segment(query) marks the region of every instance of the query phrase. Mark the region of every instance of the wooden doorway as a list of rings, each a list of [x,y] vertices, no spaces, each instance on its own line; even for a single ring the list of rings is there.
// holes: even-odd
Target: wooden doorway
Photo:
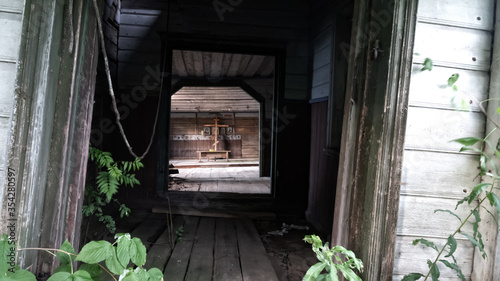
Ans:
[[[261,194],[272,194],[271,177],[274,134],[272,129],[274,120],[273,111],[275,100],[275,55],[234,53],[230,52],[202,51],[174,47],[171,51],[171,84],[169,96],[167,123],[168,136],[163,143],[168,143],[167,160],[169,164],[168,190],[172,190]]]

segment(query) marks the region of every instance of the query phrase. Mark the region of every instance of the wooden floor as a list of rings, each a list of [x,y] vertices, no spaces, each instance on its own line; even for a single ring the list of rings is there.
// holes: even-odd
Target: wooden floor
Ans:
[[[251,220],[247,219],[237,219],[183,216],[177,216],[173,217],[174,240],[177,239],[172,250],[169,238],[169,230],[167,226],[167,215],[151,214],[148,218],[141,222],[132,230],[119,230],[129,232],[134,237],[139,237],[147,247],[148,251],[145,268],[156,267],[164,271],[164,281],[170,281],[193,280],[208,281],[212,280],[217,281],[278,281],[277,276],[266,254],[265,249]],[[182,225],[183,231],[181,237],[174,234]]]
[[[270,177],[259,177],[259,166],[205,166],[190,168],[184,168],[180,165],[178,168],[179,174],[172,175],[173,179],[170,186],[170,190],[187,191],[220,192],[239,193],[262,194],[270,194]]]

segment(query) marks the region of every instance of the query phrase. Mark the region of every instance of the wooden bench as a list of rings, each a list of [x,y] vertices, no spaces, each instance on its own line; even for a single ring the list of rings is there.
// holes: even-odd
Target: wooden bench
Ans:
[[[208,162],[211,156],[212,158],[213,156],[215,162],[216,160],[216,158],[222,158],[226,159],[227,162],[230,150],[220,150],[218,151],[197,151],[199,160],[201,162],[202,157],[206,157]]]

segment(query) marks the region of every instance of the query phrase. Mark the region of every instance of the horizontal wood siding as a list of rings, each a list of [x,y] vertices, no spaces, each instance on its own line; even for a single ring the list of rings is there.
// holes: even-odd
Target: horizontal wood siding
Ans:
[[[0,0],[0,81],[2,81],[0,84],[0,182],[4,183],[5,174],[6,156],[8,145],[10,132],[11,120],[15,87],[15,83],[17,72],[17,64],[21,37],[24,2],[24,0],[14,0],[12,1]],[[3,190],[0,193],[1,195]]]
[[[462,1],[447,2],[428,0],[419,0],[414,52],[414,63],[411,79],[407,125],[401,185],[393,280],[401,280],[403,276],[411,272],[426,273],[428,269],[426,260],[435,258],[435,252],[424,247],[411,245],[413,239],[424,238],[432,241],[439,247],[446,243],[447,237],[453,233],[459,225],[458,220],[445,213],[433,213],[437,209],[445,209],[454,210],[457,201],[467,195],[478,182],[477,176],[478,156],[473,153],[459,153],[460,145],[449,141],[457,138],[473,136],[474,137],[485,137],[485,117],[479,110],[477,102],[487,99],[488,92],[492,37],[494,1]],[[466,278],[470,280],[473,270],[474,249],[464,236],[458,236],[458,250],[455,256]],[[454,95],[471,103],[470,111],[462,111],[453,106],[452,99]],[[441,280],[457,280],[456,273],[441,266]],[[454,92],[447,84],[448,78],[455,73],[459,73],[460,77],[457,83],[458,91]],[[434,66],[433,71],[421,71],[425,58],[432,58]],[[467,207],[459,207],[455,212],[463,218],[469,211]],[[470,226],[466,226],[462,231],[471,232]]]
[[[213,136],[213,129],[211,126],[211,135],[202,134],[206,124],[214,124],[215,113],[173,113],[171,117],[170,130],[170,159],[196,159],[198,156],[196,151],[204,151],[212,148],[213,140],[209,139]],[[229,158],[248,158],[259,159],[259,121],[258,114],[254,113],[226,113],[218,116],[220,125],[229,125],[234,131],[227,133],[227,128],[223,128],[225,133],[221,134],[218,146],[218,150],[231,150]]]

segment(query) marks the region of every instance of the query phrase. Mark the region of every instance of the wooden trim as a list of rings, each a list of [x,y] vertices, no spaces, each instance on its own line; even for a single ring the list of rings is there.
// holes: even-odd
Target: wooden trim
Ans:
[[[371,1],[356,1],[354,10],[357,11],[354,18],[349,63],[348,81],[345,104],[345,110],[335,211],[332,244],[344,245],[355,251],[366,264],[363,280],[392,280],[397,219],[404,135],[406,123],[406,112],[414,32],[417,1],[389,1],[373,0]],[[380,43],[380,47],[384,52],[374,59],[371,52],[377,39]],[[379,22],[375,16],[382,13],[388,17],[385,23]]]
[[[473,270],[471,276],[472,280],[500,280],[500,237],[497,223],[490,222],[486,218],[491,218],[484,208],[479,210],[480,214],[484,221],[479,224],[479,230],[483,235],[483,241],[485,241],[485,250],[488,256],[485,260],[482,257],[476,246],[474,249]],[[500,102],[498,99],[500,95],[500,5],[496,0],[494,39],[490,77],[490,83],[487,110],[490,118],[495,118],[496,123],[500,122],[500,118],[496,110],[500,107]],[[490,141],[500,139],[500,133],[497,128],[490,136]],[[486,134],[495,129],[495,125],[490,122],[486,122]],[[490,213],[497,214],[497,211],[486,204],[485,206]],[[487,146],[485,146],[485,152],[490,155],[494,152]],[[498,159],[493,158],[492,161],[496,161],[496,165],[500,164]],[[496,216],[497,222],[499,218]]]

